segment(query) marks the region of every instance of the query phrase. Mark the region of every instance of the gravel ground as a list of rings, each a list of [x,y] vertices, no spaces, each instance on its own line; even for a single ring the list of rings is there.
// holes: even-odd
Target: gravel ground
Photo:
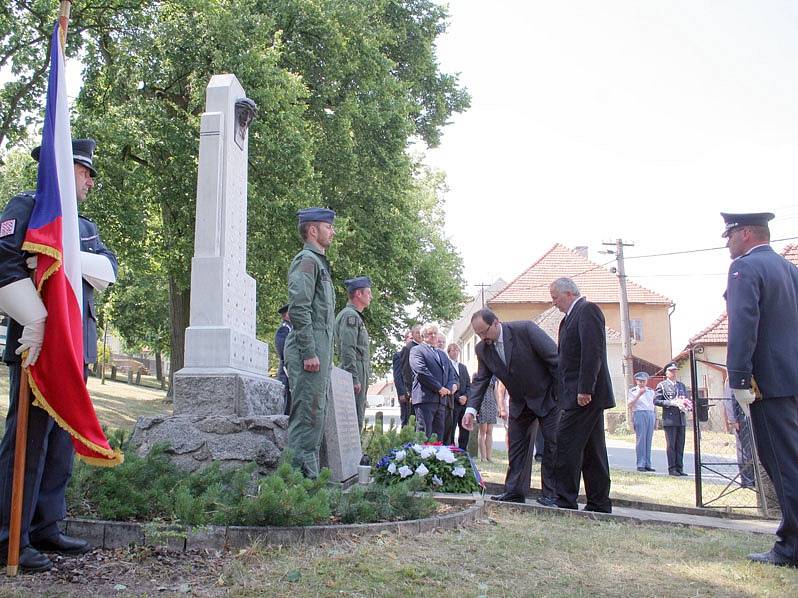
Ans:
[[[0,576],[0,596],[55,596],[91,598],[103,596],[222,596],[228,591],[218,583],[224,566],[232,558],[229,554],[213,551],[173,552],[160,548],[134,547],[129,549],[109,550],[98,550],[76,557],[65,557],[50,555],[55,565],[50,571],[36,574],[21,574],[14,578]]]

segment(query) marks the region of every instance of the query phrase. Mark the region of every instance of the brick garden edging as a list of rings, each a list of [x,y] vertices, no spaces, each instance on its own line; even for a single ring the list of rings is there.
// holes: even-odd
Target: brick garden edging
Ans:
[[[442,502],[450,504],[473,503],[462,511],[415,520],[361,524],[281,527],[211,526],[194,527],[72,518],[66,518],[64,533],[86,539],[96,548],[114,549],[135,545],[163,546],[176,551],[203,549],[219,550],[244,548],[256,541],[266,545],[319,544],[330,541],[377,535],[386,532],[406,536],[436,530],[448,530],[472,524],[484,514],[483,500],[470,495],[436,497]]]

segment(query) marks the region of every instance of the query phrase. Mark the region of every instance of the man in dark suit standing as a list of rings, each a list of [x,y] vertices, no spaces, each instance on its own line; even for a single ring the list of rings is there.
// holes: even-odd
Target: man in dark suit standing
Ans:
[[[724,233],[732,260],[728,275],[726,297],[729,328],[727,358],[728,382],[735,397],[745,411],[749,411],[758,455],[774,486],[782,514],[776,542],[770,551],[748,555],[751,561],[782,566],[798,567],[798,361],[798,268],[771,249],[768,222],[775,216],[770,213],[752,214],[722,214],[726,224]]]
[[[285,366],[284,353],[284,346],[289,333],[292,329],[288,312],[289,305],[285,303],[278,311],[282,321],[275,334],[275,346],[279,360],[277,376],[277,380],[283,383],[284,387],[285,406],[284,411],[284,415],[290,415],[291,397],[287,371]]]
[[[557,395],[562,414],[557,433],[558,443],[556,466],[557,507],[576,509],[581,474],[584,479],[587,502],[584,510],[610,513],[613,509],[609,498],[610,478],[604,428],[604,410],[615,406],[607,360],[605,319],[599,308],[582,297],[576,284],[570,278],[559,278],[550,285],[550,293],[554,304],[565,316],[560,325],[558,351],[559,358]]]
[[[530,484],[534,442],[538,421],[543,428],[546,442],[542,471],[543,495],[539,502],[552,505],[555,497],[555,484],[554,469],[557,446],[556,433],[559,415],[555,393],[557,366],[557,349],[552,339],[536,325],[529,321],[501,322],[490,309],[484,308],[474,313],[471,323],[475,333],[482,339],[475,349],[478,360],[478,370],[471,385],[466,411],[462,419],[463,428],[473,429],[475,415],[479,411],[485,391],[493,375],[501,381],[510,393],[509,418],[509,465],[503,494],[492,498],[499,501],[523,503]]]
[[[454,431],[456,427],[459,430],[458,435],[458,447],[463,450],[467,450],[470,432],[462,427],[462,418],[465,412],[469,392],[471,383],[469,373],[465,365],[459,361],[460,349],[457,344],[451,343],[447,349],[447,353],[458,374],[457,389],[454,394],[453,426],[450,437],[445,440],[445,443],[450,445],[454,444]]]
[[[435,346],[438,340],[438,327],[433,324],[427,324],[422,331],[425,343],[416,345],[410,350],[409,363],[413,372],[412,403],[415,410],[417,430],[422,432],[428,437],[434,434],[441,440],[444,434],[445,401],[451,394],[456,381],[448,356]]]
[[[413,372],[410,366],[410,352],[412,348],[418,345],[422,342],[420,325],[414,325],[408,333],[409,338],[406,337],[406,343],[400,354],[400,364],[402,379],[402,386],[404,390],[404,401],[400,400],[400,410],[401,426],[405,427],[408,423],[410,416],[415,415],[412,403],[412,398]]]

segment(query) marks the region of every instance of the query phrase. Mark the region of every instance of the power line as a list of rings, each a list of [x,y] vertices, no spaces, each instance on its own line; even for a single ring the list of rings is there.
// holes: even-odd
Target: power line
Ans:
[[[625,260],[659,257],[688,254],[712,251],[723,250],[728,248],[725,246],[707,248],[687,250],[644,255],[638,256],[625,256]],[[771,240],[770,243],[775,243],[785,241],[796,240],[798,237],[788,237],[784,238]]]

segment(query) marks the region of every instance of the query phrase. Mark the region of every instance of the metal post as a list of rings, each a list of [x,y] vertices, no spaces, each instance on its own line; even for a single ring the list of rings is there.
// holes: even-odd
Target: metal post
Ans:
[[[692,346],[689,350],[690,373],[691,383],[691,391],[693,407],[694,458],[695,486],[696,507],[703,507],[702,482],[702,471],[700,441],[701,432],[697,413],[699,397],[698,392],[698,386],[697,367],[695,355],[695,350]]]

